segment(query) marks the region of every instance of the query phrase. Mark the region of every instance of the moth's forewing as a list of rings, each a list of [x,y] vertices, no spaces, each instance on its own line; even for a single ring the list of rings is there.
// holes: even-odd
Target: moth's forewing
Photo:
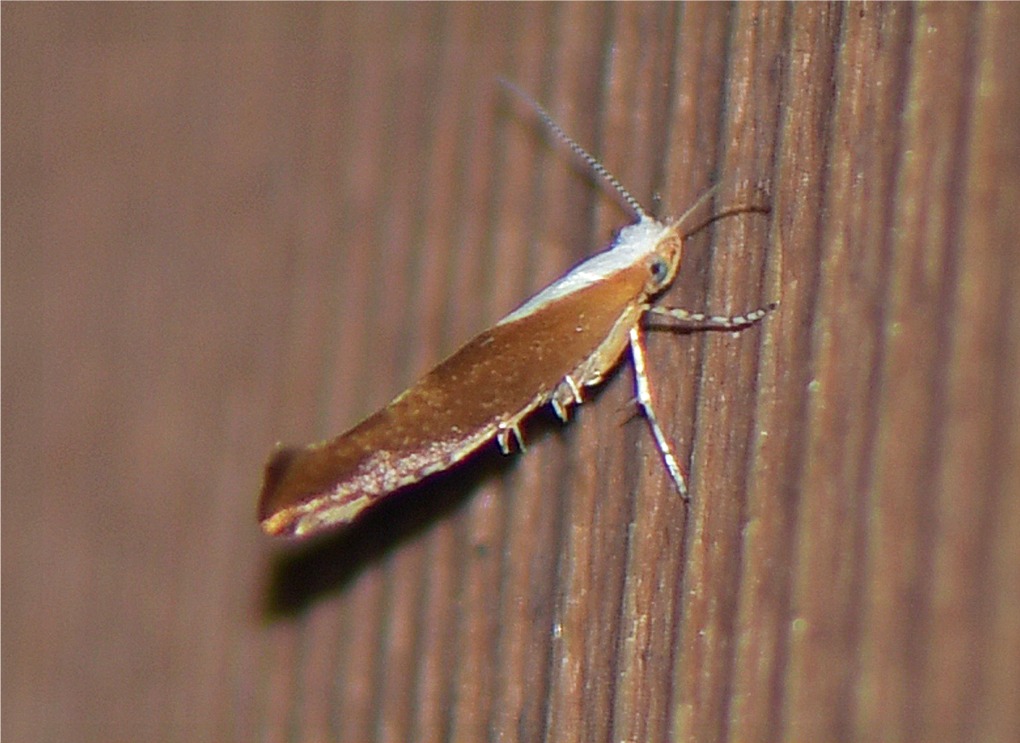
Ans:
[[[555,387],[569,374],[584,366],[599,348],[601,365],[612,365],[626,346],[626,328],[618,332],[619,321],[638,314],[627,311],[642,299],[648,271],[642,263],[619,268],[610,275],[478,335],[381,410],[334,440],[298,449],[278,450],[267,465],[258,513],[264,529],[271,534],[306,534],[318,529],[349,522],[373,502],[391,492],[451,466],[494,437],[501,427],[548,401]],[[614,333],[620,336],[618,342],[606,344]]]

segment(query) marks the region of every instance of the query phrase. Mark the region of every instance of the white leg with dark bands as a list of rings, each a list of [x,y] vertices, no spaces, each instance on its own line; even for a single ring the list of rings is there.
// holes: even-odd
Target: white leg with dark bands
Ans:
[[[630,347],[634,365],[637,401],[641,407],[648,422],[657,447],[668,471],[676,486],[681,497],[685,502],[689,501],[689,497],[686,482],[678,461],[665,436],[654,412],[651,393],[647,375],[643,339],[639,326],[635,325],[630,331]]]
[[[656,306],[652,306],[647,310],[651,313],[677,320],[688,326],[703,329],[735,330],[749,326],[763,319],[765,315],[776,307],[777,303],[773,302],[767,306],[754,310],[743,315],[729,316],[708,315],[700,312],[694,312],[679,308],[672,308]]]

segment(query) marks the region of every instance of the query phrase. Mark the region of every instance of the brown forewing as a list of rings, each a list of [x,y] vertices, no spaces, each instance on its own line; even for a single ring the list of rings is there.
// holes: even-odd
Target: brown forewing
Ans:
[[[561,298],[512,323],[498,325],[478,335],[381,410],[333,440],[298,449],[279,449],[268,463],[259,504],[259,517],[266,531],[276,534],[293,533],[304,517],[318,527],[348,522],[374,500],[453,464],[495,436],[500,424],[509,422],[547,401],[553,388],[580,365],[603,343],[625,310],[641,300],[647,273],[643,266],[633,266]],[[314,516],[320,509],[335,515],[325,519]]]

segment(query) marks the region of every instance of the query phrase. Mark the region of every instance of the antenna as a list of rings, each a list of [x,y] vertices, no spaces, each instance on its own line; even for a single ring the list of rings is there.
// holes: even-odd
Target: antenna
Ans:
[[[547,128],[569,147],[577,156],[581,158],[596,176],[615,190],[635,215],[641,220],[650,219],[649,215],[640,204],[605,167],[562,129],[543,106],[512,82],[500,77],[498,80],[500,84],[530,106]]]

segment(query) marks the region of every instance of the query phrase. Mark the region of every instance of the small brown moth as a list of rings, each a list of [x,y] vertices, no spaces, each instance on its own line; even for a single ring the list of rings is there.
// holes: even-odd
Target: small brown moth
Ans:
[[[675,223],[665,224],[653,219],[602,165],[562,131],[542,107],[509,85],[530,103],[544,123],[627,202],[638,221],[621,229],[611,247],[589,258],[461,348],[382,409],[337,438],[299,448],[277,448],[267,465],[257,513],[264,531],[273,535],[304,536],[349,522],[382,497],[454,465],[494,438],[504,453],[511,452],[511,439],[522,449],[521,421],[546,402],[565,423],[571,406],[583,403],[582,389],[599,384],[629,347],[634,364],[637,402],[644,413],[664,463],[683,500],[688,498],[685,478],[655,414],[647,375],[641,321],[646,312],[664,316],[701,329],[738,329],[760,321],[775,304],[739,316],[723,317],[652,305],[653,299],[671,284],[680,264],[684,237],[679,227],[711,191]]]

